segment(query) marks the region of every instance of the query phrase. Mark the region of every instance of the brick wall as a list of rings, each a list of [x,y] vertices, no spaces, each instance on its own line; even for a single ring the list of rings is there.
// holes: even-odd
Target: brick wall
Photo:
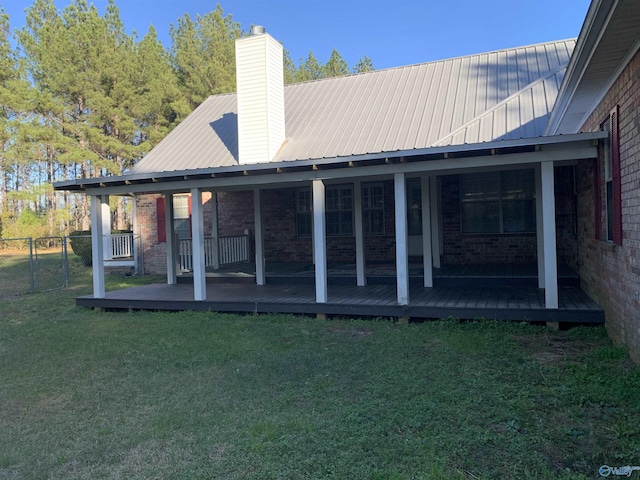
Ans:
[[[444,253],[443,264],[504,263],[530,263],[536,260],[536,234],[500,235],[461,235],[460,228],[459,185],[457,175],[441,177]],[[308,237],[298,237],[296,229],[295,200],[295,188],[263,190],[262,197],[265,249],[265,255],[268,262],[312,262],[312,239]],[[575,203],[573,195],[572,167],[556,168],[556,176],[559,259],[574,264],[577,250],[575,243]],[[247,230],[253,243],[254,237],[253,192],[249,191],[217,192],[219,227],[220,236],[241,235]],[[157,242],[156,195],[143,195],[138,197],[138,221],[143,233],[145,261],[145,270],[149,273],[165,274],[166,244]],[[384,214],[385,234],[365,236],[366,262],[371,263],[395,262],[394,194],[392,181],[384,181],[385,207]],[[337,237],[330,235],[327,239],[327,260],[333,263],[355,263],[355,238],[351,236]],[[205,232],[211,232],[211,215],[212,201],[205,203]],[[211,198],[203,195],[203,200]]]
[[[640,287],[640,264],[638,257],[640,250],[640,52],[630,62],[583,127],[582,131],[597,131],[600,124],[608,118],[609,113],[615,106],[619,107],[623,240],[621,246],[596,240],[596,231],[594,207],[602,210],[600,232],[605,232],[604,188],[598,206],[594,205],[594,179],[598,170],[603,176],[604,162],[601,154],[598,169],[595,162],[580,162],[578,169],[578,227],[579,231],[578,254],[579,269],[583,287],[605,310],[607,329],[614,342],[628,346],[633,361],[640,362],[640,305],[637,298]]]
[[[459,177],[455,175],[441,176],[442,208],[443,264],[468,264],[491,263],[504,264],[535,263],[537,258],[537,237],[535,233],[494,235],[488,234],[461,234],[459,186]],[[558,256],[559,260],[576,266],[576,225],[575,202],[572,167],[555,168],[556,196],[556,211]]]
[[[166,242],[158,242],[157,221],[157,198],[161,196],[157,194],[136,195],[136,218],[138,230],[142,238],[142,253],[144,261],[144,270],[146,274],[155,274],[162,275],[166,274]],[[202,198],[205,235],[210,235],[212,227],[211,214],[211,194],[208,192],[203,192]]]

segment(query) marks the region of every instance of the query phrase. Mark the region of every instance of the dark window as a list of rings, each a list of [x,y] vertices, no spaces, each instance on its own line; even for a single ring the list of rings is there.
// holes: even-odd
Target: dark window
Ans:
[[[384,221],[384,190],[383,183],[364,183],[362,186],[362,203],[363,225],[363,230],[365,235],[384,235],[385,228]]]
[[[353,235],[353,189],[351,185],[345,186],[331,186],[326,188],[325,208],[327,235],[332,236],[346,236]]]
[[[407,199],[408,233],[410,235],[422,235],[422,207],[421,184],[420,179],[411,179],[407,181]]]
[[[327,236],[344,236],[353,235],[353,189],[351,185],[341,186],[327,186],[325,190],[325,213]],[[296,190],[296,213],[297,235],[300,237],[308,237],[312,235],[312,197],[310,188],[300,188]]]
[[[475,174],[465,174],[460,176],[461,228],[463,234],[516,233],[535,232],[536,228],[534,170],[516,170],[500,172],[487,172]]]
[[[311,192],[310,188],[300,188],[296,190],[296,215],[297,235],[300,237],[308,237],[312,235],[312,217],[311,213],[312,209]]]

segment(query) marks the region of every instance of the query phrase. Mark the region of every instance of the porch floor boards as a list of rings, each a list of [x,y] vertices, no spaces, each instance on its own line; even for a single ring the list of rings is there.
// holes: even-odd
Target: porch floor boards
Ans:
[[[449,286],[428,288],[414,285],[410,286],[410,306],[397,305],[395,285],[378,284],[361,287],[349,285],[328,285],[328,303],[320,304],[315,302],[315,286],[301,283],[266,285],[261,286],[245,283],[216,283],[207,285],[207,299],[203,301],[193,301],[193,284],[181,283],[175,285],[154,284],[107,292],[105,299],[96,299],[91,296],[77,297],[76,302],[79,306],[110,309],[157,310],[179,311],[188,310],[205,310],[223,312],[322,314],[386,317],[438,318],[454,317],[464,319],[480,318],[521,321],[584,323],[604,323],[604,312],[580,287],[560,287],[559,292],[559,309],[544,309],[544,291],[532,286],[521,286],[494,288],[476,286],[464,287],[453,287]]]

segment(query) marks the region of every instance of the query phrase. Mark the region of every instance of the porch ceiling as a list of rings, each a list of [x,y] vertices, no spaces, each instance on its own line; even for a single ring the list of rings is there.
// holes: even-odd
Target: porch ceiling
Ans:
[[[326,180],[388,176],[397,173],[416,174],[427,173],[437,175],[492,168],[515,168],[547,161],[561,162],[595,158],[597,140],[605,137],[603,131],[560,136],[438,147],[424,149],[354,157],[342,157],[290,162],[283,162],[146,174],[106,177],[57,183],[53,186],[57,190],[83,191],[91,195],[172,192],[183,191],[193,188],[228,190],[259,188],[279,188],[317,179]]]

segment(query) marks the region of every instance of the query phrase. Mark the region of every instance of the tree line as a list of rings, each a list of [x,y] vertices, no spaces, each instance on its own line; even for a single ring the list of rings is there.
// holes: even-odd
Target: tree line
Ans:
[[[52,235],[89,227],[89,207],[84,195],[53,191],[52,182],[124,173],[208,96],[235,91],[235,40],[248,34],[220,5],[208,13],[193,17],[186,14],[170,26],[171,46],[165,49],[152,26],[142,38],[127,33],[114,0],[110,0],[103,15],[85,0],[74,0],[62,10],[57,9],[53,0],[37,0],[26,10],[25,27],[12,31],[9,18],[0,5],[0,235],[5,238]],[[286,84],[373,70],[372,60],[365,56],[351,69],[335,48],[324,65],[312,53],[295,63],[285,48],[284,71]],[[113,201],[114,224],[119,230],[128,226],[128,200],[123,197]]]

